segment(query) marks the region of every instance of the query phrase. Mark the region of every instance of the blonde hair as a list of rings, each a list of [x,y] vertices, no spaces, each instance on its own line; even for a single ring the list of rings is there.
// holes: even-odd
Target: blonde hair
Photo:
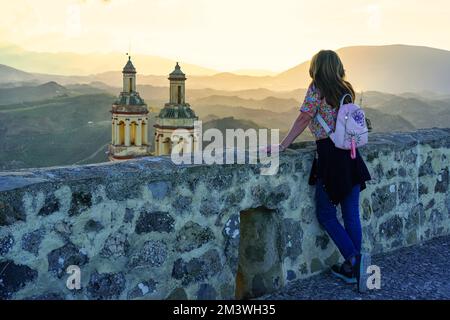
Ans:
[[[345,72],[344,67],[339,57],[336,52],[329,50],[322,50],[313,56],[310,65],[309,73],[312,79],[312,83],[320,92],[323,98],[325,98],[327,103],[333,107],[338,108],[340,100],[344,94],[351,94],[353,102],[355,99],[355,92],[351,84],[345,80]]]

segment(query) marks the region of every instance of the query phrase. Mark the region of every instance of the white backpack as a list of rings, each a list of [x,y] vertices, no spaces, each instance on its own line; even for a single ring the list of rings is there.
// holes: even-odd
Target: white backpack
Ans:
[[[316,116],[318,121],[334,143],[337,148],[351,151],[351,157],[353,160],[356,156],[356,148],[367,144],[368,140],[368,130],[366,122],[365,114],[361,107],[352,102],[348,104],[344,104],[344,101],[347,96],[352,96],[349,94],[345,94],[341,100],[337,118],[335,131],[333,132],[321,115],[317,112]]]

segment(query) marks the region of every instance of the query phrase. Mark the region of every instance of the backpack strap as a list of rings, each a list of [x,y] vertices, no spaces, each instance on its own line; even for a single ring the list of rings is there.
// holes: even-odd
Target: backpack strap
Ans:
[[[340,102],[340,106],[342,106],[344,103],[345,98],[348,96],[349,96],[351,100],[351,104],[353,101],[352,96],[349,94],[345,94],[342,98]]]
[[[333,131],[328,125],[318,111],[317,110],[316,116],[315,116],[320,125],[321,125],[327,134],[328,135],[330,135]],[[342,98],[340,102],[340,106],[342,106],[346,97],[349,96],[352,102],[352,96],[349,94],[345,94]]]
[[[325,121],[321,115],[317,112],[316,117],[316,118],[321,126],[322,126],[326,133],[329,135],[332,133],[332,130]]]

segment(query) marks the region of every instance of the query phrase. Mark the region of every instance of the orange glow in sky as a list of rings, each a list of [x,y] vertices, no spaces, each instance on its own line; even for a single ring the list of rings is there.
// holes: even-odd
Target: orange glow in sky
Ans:
[[[29,50],[53,52],[63,51],[78,52],[105,52],[112,51],[141,53],[182,60],[223,71],[245,68],[281,71],[309,59],[313,53],[322,48],[333,49],[355,45],[407,44],[427,46],[450,50],[450,0],[316,0],[312,1],[300,0],[111,0],[20,0],[8,1],[2,0],[2,18],[0,22],[0,45],[14,44]]]

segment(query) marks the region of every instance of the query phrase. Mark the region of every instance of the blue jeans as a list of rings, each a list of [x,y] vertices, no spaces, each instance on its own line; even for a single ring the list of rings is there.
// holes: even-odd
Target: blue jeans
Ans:
[[[323,184],[319,179],[316,184],[316,193],[317,213],[318,221],[325,229],[334,242],[345,259],[348,260],[361,252],[362,232],[359,211],[359,203],[360,185],[355,185],[351,191],[344,200],[340,203],[344,225],[343,227],[337,218],[337,208],[330,200],[323,186]]]

